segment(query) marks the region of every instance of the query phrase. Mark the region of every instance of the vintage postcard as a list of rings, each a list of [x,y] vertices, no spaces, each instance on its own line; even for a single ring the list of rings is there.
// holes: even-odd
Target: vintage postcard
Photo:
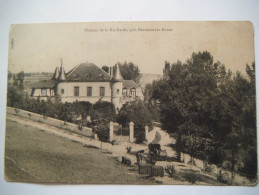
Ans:
[[[254,34],[252,22],[242,22],[108,22],[33,24],[15,24],[10,27],[9,44],[8,79],[7,105],[6,111],[5,160],[5,180],[15,182],[44,183],[93,184],[138,184],[231,185],[252,186],[257,184],[257,138],[256,115]]]

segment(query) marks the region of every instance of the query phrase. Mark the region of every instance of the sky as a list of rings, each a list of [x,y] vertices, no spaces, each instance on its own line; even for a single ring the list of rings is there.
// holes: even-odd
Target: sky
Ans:
[[[209,51],[212,55],[215,61],[219,61],[234,72],[238,70],[245,74],[245,65],[250,64],[255,61],[254,44],[254,35],[252,23],[248,22],[110,22],[106,23],[102,22],[96,23],[62,23],[40,24],[18,24],[10,26],[9,43],[9,51],[8,70],[14,73],[22,71],[29,72],[54,72],[56,66],[60,66],[60,59],[62,59],[66,73],[75,66],[84,62],[90,62],[95,64],[100,67],[104,65],[111,66],[118,62],[132,62],[139,67],[142,73],[162,74],[165,61],[172,63],[178,60],[184,61],[191,57],[192,52]]]

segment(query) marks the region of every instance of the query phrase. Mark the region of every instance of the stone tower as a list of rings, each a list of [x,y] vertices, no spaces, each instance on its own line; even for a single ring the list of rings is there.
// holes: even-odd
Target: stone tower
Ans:
[[[122,75],[121,74],[120,69],[118,64],[116,64],[113,73],[113,75],[111,83],[112,95],[112,102],[114,105],[117,112],[122,106],[121,97],[122,97],[123,79]]]

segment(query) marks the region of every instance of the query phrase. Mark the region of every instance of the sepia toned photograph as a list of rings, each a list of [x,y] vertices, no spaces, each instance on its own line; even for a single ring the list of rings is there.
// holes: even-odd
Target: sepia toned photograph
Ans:
[[[183,185],[242,186],[256,186],[258,181],[255,72],[254,29],[251,21],[235,22],[108,22],[74,23],[18,24],[10,25],[9,40],[8,75],[4,164],[5,180],[11,182],[72,184]]]

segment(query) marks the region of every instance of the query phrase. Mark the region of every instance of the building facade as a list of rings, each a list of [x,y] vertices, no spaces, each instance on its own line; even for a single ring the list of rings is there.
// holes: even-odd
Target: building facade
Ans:
[[[83,63],[75,67],[65,74],[64,66],[61,62],[61,68],[56,68],[51,80],[43,81],[38,82],[35,86],[32,87],[32,91],[31,96],[35,98],[45,99],[57,97],[63,102],[68,102],[85,101],[89,102],[93,104],[99,101],[103,101],[112,102],[117,110],[118,110],[127,102],[138,100],[143,100],[144,98],[142,90],[133,80],[124,80],[120,72],[119,65],[109,68],[109,74],[94,64],[92,63]]]

